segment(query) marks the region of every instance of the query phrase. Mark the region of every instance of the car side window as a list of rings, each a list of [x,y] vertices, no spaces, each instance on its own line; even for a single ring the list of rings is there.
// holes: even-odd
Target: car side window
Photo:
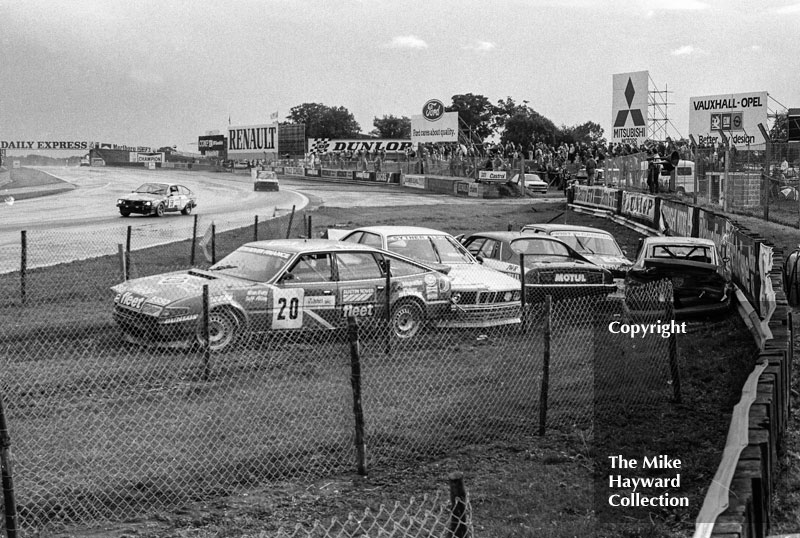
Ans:
[[[363,235],[363,232],[354,232],[342,240],[345,242],[358,243]]]
[[[478,255],[490,259],[499,259],[499,243],[496,241],[488,238],[482,247],[478,252]]]
[[[339,278],[342,281],[374,279],[379,279],[383,277],[381,269],[374,255],[370,252],[356,252],[354,253],[337,253],[336,255]]]
[[[364,232],[362,237],[360,243],[377,248],[382,248],[382,241],[379,235],[367,232]]]
[[[397,258],[393,258],[385,257],[390,263],[390,269],[393,277],[398,277],[409,276],[427,273],[429,270],[407,262]]]
[[[169,190],[169,195],[178,194],[178,187],[176,186],[171,186]]]
[[[467,249],[472,255],[477,256],[481,250],[481,249],[487,240],[484,238],[479,237],[470,241],[466,246]]]
[[[330,255],[326,253],[303,254],[288,272],[292,275],[292,281],[303,282],[328,282],[333,280],[332,273],[332,265],[330,259]]]

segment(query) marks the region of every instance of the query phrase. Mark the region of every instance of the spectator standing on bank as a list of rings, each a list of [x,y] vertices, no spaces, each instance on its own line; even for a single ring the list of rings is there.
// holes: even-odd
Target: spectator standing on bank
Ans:
[[[587,176],[587,185],[594,186],[596,173],[597,166],[596,162],[591,153],[592,152],[587,151],[586,156],[585,165]]]

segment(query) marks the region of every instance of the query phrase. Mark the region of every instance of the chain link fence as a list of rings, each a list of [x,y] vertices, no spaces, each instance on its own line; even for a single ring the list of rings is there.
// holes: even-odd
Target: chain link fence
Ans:
[[[584,431],[589,439],[597,429],[598,410],[604,415],[647,415],[653,403],[673,398],[677,372],[670,369],[671,340],[656,334],[633,337],[622,329],[633,324],[656,325],[669,318],[671,287],[640,288],[633,303],[623,294],[592,296],[579,288],[549,293],[550,300],[526,302],[516,322],[488,327],[440,328],[432,318],[413,337],[397,338],[396,309],[382,311],[380,304],[339,294],[329,304],[355,301],[357,307],[319,314],[318,326],[329,328],[260,332],[257,321],[221,351],[210,345],[226,323],[240,323],[233,312],[218,307],[228,291],[211,286],[201,315],[194,314],[192,333],[162,334],[163,342],[184,341],[185,346],[156,345],[152,333],[121,330],[126,319],[114,317],[112,286],[124,280],[168,273],[176,289],[181,286],[204,226],[194,226],[185,240],[180,229],[167,245],[143,228],[120,236],[79,238],[57,232],[29,234],[27,248],[44,261],[39,267],[0,274],[0,391],[5,403],[15,463],[16,502],[21,528],[34,533],[58,525],[120,520],[281,480],[297,480],[399,465],[449,454],[463,446],[558,432]],[[218,260],[250,240],[311,235],[313,210],[242,223],[216,223],[213,245]],[[371,523],[325,528],[327,535],[350,536],[376,532],[375,520],[405,520],[410,510],[384,510]],[[48,244],[67,243],[76,260],[65,264],[56,250],[53,263],[47,263]],[[494,295],[475,296],[490,314]],[[211,262],[196,253],[194,266],[207,269]],[[436,530],[436,524],[416,522],[410,527]],[[99,257],[106,242],[119,249]],[[636,312],[639,304],[648,304],[647,314]]]

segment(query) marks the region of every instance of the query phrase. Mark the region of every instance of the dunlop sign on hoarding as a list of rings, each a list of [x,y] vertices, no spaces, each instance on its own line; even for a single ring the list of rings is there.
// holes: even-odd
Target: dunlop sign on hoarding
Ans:
[[[368,139],[364,140],[348,139],[312,138],[308,138],[308,153],[320,155],[333,153],[354,152],[354,153],[364,151],[371,153],[380,151],[393,152],[399,152],[403,153],[412,146],[411,140],[393,139]]]
[[[760,122],[766,129],[768,111],[767,107],[768,95],[766,91],[758,92],[707,96],[690,98],[689,125],[689,133],[694,136],[699,145],[716,145],[722,141],[719,131],[723,131],[732,144],[742,149],[749,145],[766,144],[758,126]]]
[[[242,157],[249,154],[255,158],[259,158],[263,157],[263,153],[277,153],[278,149],[278,123],[272,124],[234,127],[229,127],[228,132],[228,156]]]
[[[615,143],[627,143],[639,145],[645,142],[647,134],[649,87],[649,72],[645,71],[613,74],[612,103],[612,134],[611,141]]]
[[[650,195],[630,192],[623,192],[621,214],[647,221],[652,224],[655,223],[656,209],[656,198]]]
[[[411,116],[411,141],[415,146],[420,143],[458,142],[458,112],[445,112],[443,103],[435,98],[425,103],[422,110],[422,114]]]

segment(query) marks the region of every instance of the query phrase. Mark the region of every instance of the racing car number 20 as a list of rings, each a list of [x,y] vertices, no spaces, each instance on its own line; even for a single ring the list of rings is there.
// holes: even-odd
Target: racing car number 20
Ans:
[[[276,289],[274,292],[274,302],[272,322],[273,329],[295,329],[303,327],[303,309],[301,308],[304,298],[304,289],[289,288],[291,289]]]

